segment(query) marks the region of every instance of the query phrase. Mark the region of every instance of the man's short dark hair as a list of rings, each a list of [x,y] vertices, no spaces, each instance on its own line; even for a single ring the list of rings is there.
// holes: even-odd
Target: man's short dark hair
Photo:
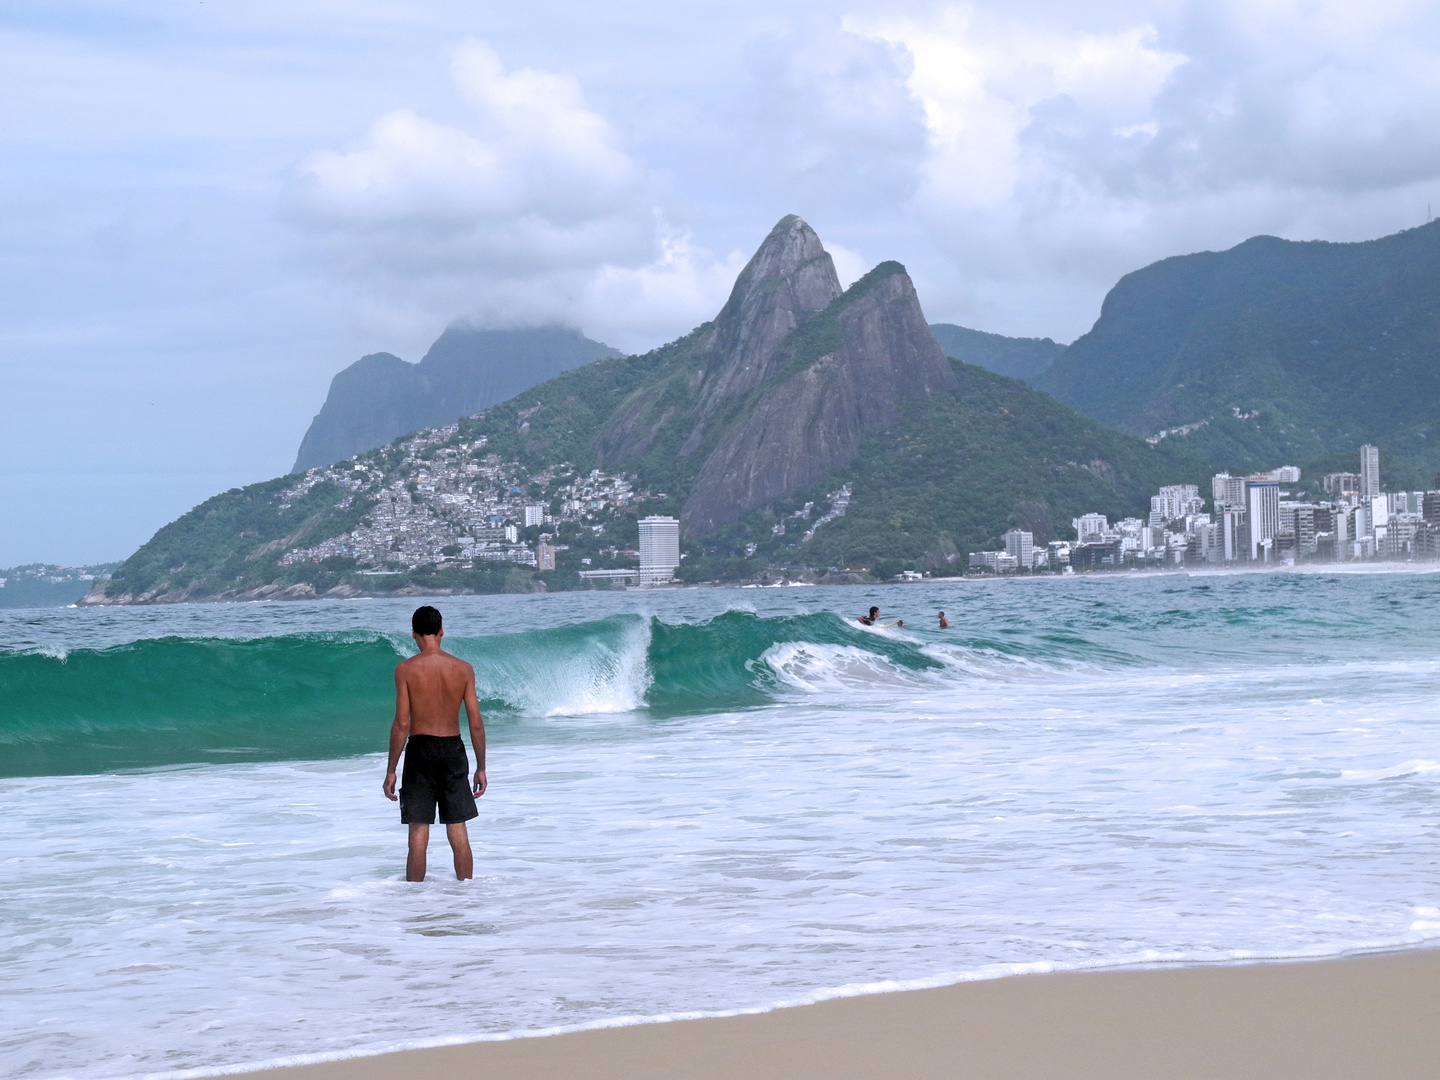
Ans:
[[[421,636],[434,636],[440,633],[442,629],[442,615],[434,606],[425,605],[416,609],[412,616],[412,630],[414,634]]]
[[[869,613],[872,617],[878,613],[880,609],[875,606],[869,608]]]

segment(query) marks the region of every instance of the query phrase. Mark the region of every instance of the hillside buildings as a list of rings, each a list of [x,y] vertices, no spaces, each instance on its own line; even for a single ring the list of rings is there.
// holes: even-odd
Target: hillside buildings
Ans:
[[[1171,566],[1270,566],[1309,562],[1345,562],[1376,559],[1440,559],[1440,492],[1381,492],[1378,447],[1361,447],[1359,473],[1329,473],[1321,484],[1324,500],[1295,499],[1291,489],[1301,481],[1301,470],[1291,465],[1242,477],[1221,473],[1212,477],[1210,511],[1195,484],[1164,486],[1152,499],[1148,518],[1128,518],[1113,523],[1099,513],[1082,514],[1071,521],[1075,537],[1036,548],[1031,534],[1014,529],[1004,535],[1004,552],[975,552],[970,555],[971,571],[1003,573],[1027,570],[1072,571]]]
[[[280,559],[282,566],[310,562],[352,566],[361,574],[386,575],[427,565],[469,567],[492,563],[512,563],[542,571],[557,569],[557,553],[566,547],[555,542],[555,532],[563,526],[602,536],[616,513],[634,512],[646,493],[637,490],[633,476],[593,470],[582,474],[566,464],[532,474],[519,464],[487,451],[485,437],[470,443],[456,441],[457,425],[419,432],[382,449],[330,466],[309,470],[284,492],[281,505],[287,505],[324,486],[341,495],[341,508],[354,507],[358,519],[350,530],[317,542],[305,543],[302,533]]]

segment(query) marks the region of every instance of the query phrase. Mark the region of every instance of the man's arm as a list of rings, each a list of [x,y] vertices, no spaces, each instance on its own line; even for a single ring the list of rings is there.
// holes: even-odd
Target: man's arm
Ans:
[[[488,785],[486,774],[486,740],[483,722],[478,703],[474,679],[473,668],[469,668],[464,699],[472,744],[476,757],[476,768],[473,787],[473,794],[478,797],[483,795]]]
[[[409,735],[411,721],[408,688],[398,664],[395,672],[396,694],[396,711],[390,734],[388,766],[383,786],[384,795],[392,801],[398,801],[396,769],[400,757]]]

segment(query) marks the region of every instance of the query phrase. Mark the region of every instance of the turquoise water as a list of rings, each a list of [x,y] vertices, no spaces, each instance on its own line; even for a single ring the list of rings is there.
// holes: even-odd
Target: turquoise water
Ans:
[[[112,1077],[364,1052],[399,1045],[812,1000],[829,994],[1037,970],[1165,960],[1203,962],[1425,944],[1440,935],[1436,799],[1440,775],[1440,575],[1396,573],[1227,575],[447,599],[447,645],[474,663],[490,736],[490,791],[480,805],[475,882],[402,882],[403,830],[378,790],[392,705],[389,670],[408,650],[408,602],[200,605],[164,609],[0,612],[0,805],[12,823],[3,847],[0,1068],[6,1075]],[[908,626],[876,632],[849,620],[873,602]]]

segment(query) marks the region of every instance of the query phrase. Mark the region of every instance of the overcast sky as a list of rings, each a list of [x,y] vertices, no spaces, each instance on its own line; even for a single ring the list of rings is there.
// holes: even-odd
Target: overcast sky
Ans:
[[[1424,223],[1429,202],[1440,208],[1440,5],[1382,0],[954,4],[613,0],[608,3],[340,0],[6,0],[0,25],[0,563],[122,559],[163,524],[215,492],[284,473],[334,374],[364,353],[386,350],[412,361],[456,318],[494,327],[563,322],[627,351],[653,347],[715,314],[747,256],[780,215],[799,212],[818,230],[848,281],[882,259],[899,258],[914,274],[928,318],[996,332],[1069,341],[1089,328],[1118,276],[1167,255],[1228,247],[1259,232],[1297,239],[1362,240]]]

